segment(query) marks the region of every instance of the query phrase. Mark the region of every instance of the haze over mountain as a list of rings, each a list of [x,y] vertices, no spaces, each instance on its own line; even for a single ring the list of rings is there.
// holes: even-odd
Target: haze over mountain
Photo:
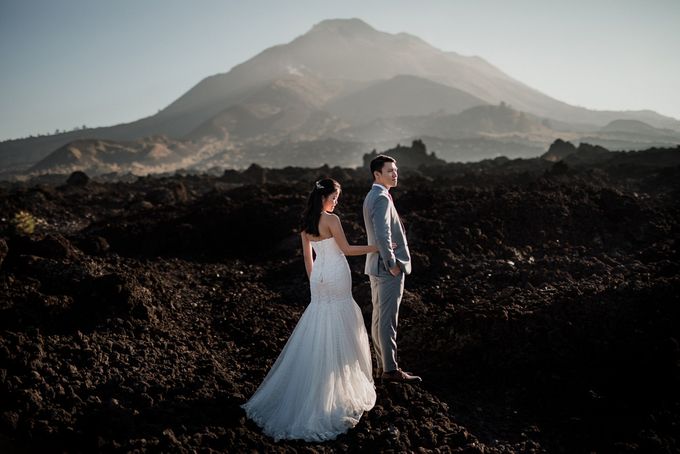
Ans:
[[[287,44],[271,47],[225,73],[209,76],[153,116],[129,123],[104,128],[88,129],[51,136],[0,142],[0,167],[6,176],[24,171],[41,172],[84,170],[96,173],[107,171],[145,173],[173,167],[204,169],[216,165],[244,168],[257,158],[274,166],[314,162],[315,144],[336,144],[338,153],[322,153],[328,164],[353,162],[360,166],[360,152],[342,156],[342,151],[392,146],[428,135],[449,149],[434,150],[447,159],[456,159],[457,141],[479,140],[477,160],[499,153],[508,141],[531,157],[558,137],[576,141],[586,133],[589,139],[613,142],[624,148],[639,149],[654,145],[680,143],[680,121],[648,111],[594,111],[569,105],[547,96],[508,76],[481,58],[438,50],[419,38],[405,33],[393,34],[378,31],[359,19],[332,19],[316,24],[311,30]],[[173,144],[160,167],[158,157],[144,152],[130,154],[129,150],[164,149]],[[466,151],[457,158],[469,160],[471,156]],[[107,153],[107,159],[96,158],[97,153]],[[294,158],[284,150],[295,150]],[[277,152],[277,144],[286,144]]]
[[[388,80],[376,82],[365,88],[356,91],[346,96],[335,99],[326,104],[325,109],[338,116],[345,118],[353,124],[360,124],[381,118],[388,118],[402,116],[426,115],[439,111],[443,113],[459,113],[467,108],[487,104],[483,100],[458,89],[434,82],[428,79],[409,75],[398,75]]]

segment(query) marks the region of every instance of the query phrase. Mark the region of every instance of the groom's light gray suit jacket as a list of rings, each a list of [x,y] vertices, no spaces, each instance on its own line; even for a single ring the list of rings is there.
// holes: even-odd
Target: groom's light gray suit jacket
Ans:
[[[405,233],[403,225],[386,188],[374,184],[364,200],[363,209],[363,214],[367,235],[368,245],[377,244],[380,253],[371,253],[367,254],[365,269],[365,274],[372,275],[389,275],[389,269],[398,264],[404,273],[409,274],[411,270],[411,260]],[[392,248],[392,243],[396,243],[396,247]]]

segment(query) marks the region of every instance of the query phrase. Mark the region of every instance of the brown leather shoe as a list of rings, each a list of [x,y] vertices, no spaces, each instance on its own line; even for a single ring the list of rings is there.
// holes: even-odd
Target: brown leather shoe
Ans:
[[[389,381],[398,382],[422,382],[421,377],[405,372],[400,369],[383,373],[381,377],[382,381],[391,382]]]
[[[378,367],[377,370],[376,376],[377,378],[381,378],[383,371],[382,367]],[[413,375],[413,373],[408,371],[402,371],[405,373],[411,375]]]

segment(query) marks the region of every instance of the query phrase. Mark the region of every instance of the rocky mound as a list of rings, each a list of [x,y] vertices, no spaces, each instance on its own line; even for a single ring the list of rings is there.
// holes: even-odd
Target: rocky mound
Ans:
[[[379,154],[386,154],[396,159],[400,167],[417,168],[421,166],[441,166],[446,164],[445,160],[437,158],[434,152],[428,154],[426,144],[421,140],[414,140],[410,147],[398,145],[393,148],[380,153],[374,151],[363,156],[363,167],[366,169],[370,168],[370,162]]]

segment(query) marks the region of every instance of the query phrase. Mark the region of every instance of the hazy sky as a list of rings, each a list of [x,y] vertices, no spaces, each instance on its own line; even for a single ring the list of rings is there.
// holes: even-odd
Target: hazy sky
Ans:
[[[680,0],[481,0],[453,1],[345,0],[340,1],[228,0],[0,0],[0,140],[80,126],[104,126],[131,121],[156,113],[208,75],[225,72],[270,46],[289,42],[324,19],[358,17],[380,31],[413,33],[441,50],[482,57],[511,76],[544,93],[565,102],[594,109],[634,110],[649,109],[680,119]]]

